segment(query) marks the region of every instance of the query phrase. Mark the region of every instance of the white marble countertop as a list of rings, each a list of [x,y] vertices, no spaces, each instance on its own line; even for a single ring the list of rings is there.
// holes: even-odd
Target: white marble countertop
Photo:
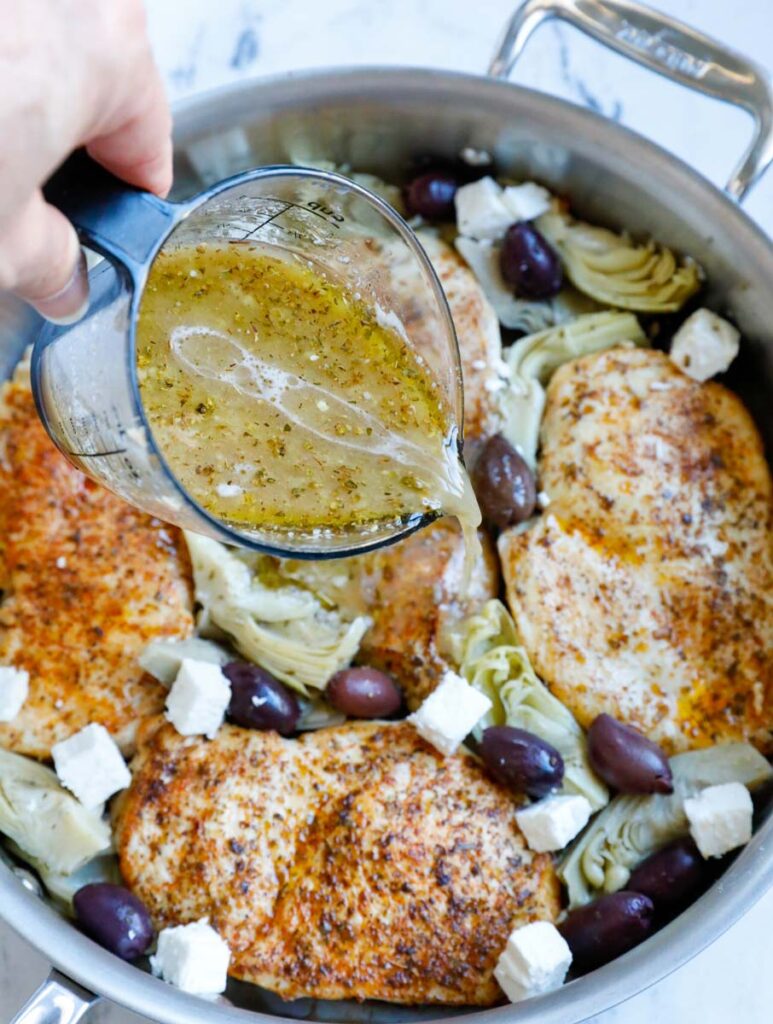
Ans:
[[[235,79],[318,66],[380,63],[444,67],[478,73],[485,69],[502,26],[515,5],[511,0],[185,0],[147,0],[154,46],[174,98]],[[512,79],[597,109],[671,149],[717,183],[723,183],[748,140],[751,125],[743,113],[688,92],[608,53],[566,26],[550,25],[538,33]],[[597,1024],[680,1024],[684,1022],[766,1024],[773,1014],[773,961],[770,938],[773,904],[773,890],[715,944],[682,969],[634,999],[596,1019]],[[772,0],[663,0],[656,5],[762,63],[770,63],[773,16]],[[48,971],[44,960],[0,924],[0,1023],[8,1020]],[[747,211],[773,235],[773,170],[746,202]],[[100,1024],[131,1024],[140,1020],[122,1009],[103,1005],[95,1013]]]

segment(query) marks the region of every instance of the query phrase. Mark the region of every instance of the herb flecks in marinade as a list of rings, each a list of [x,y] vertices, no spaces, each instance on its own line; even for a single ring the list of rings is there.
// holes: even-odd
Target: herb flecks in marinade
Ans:
[[[280,257],[244,243],[172,249],[160,255],[153,266],[142,302],[138,331],[138,366],[141,394],[156,440],[182,485],[211,515],[236,526],[280,529],[349,529],[396,520],[432,509],[456,513],[467,492],[451,438],[454,425],[440,388],[405,339],[359,299],[307,263]]]

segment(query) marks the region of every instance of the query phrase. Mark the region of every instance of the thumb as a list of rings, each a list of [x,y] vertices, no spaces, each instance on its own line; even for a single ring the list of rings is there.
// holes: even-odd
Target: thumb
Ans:
[[[28,302],[46,318],[60,324],[74,323],[85,313],[88,305],[88,281],[85,258],[73,227],[62,213],[45,202],[39,189],[16,214],[6,222],[0,234],[0,287],[11,291]]]

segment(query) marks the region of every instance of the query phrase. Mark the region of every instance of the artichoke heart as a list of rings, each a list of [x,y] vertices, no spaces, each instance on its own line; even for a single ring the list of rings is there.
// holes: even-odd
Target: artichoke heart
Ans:
[[[8,848],[17,858],[25,862],[37,872],[49,896],[55,900],[66,914],[74,917],[73,899],[78,890],[89,884],[102,883],[123,884],[116,855],[112,853],[105,853],[91,859],[75,871],[69,874],[52,871],[42,862],[26,853],[12,841],[8,841]]]
[[[296,727],[300,731],[315,731],[319,729],[342,725],[346,720],[346,715],[332,707],[328,702],[321,698],[314,700],[300,698],[301,715]]]
[[[512,345],[505,356],[510,378],[508,386],[497,393],[503,420],[502,432],[509,442],[519,449],[531,468],[535,466],[541,420],[545,403],[544,387],[555,370],[570,360],[628,342],[638,345],[647,345],[647,338],[634,314],[610,310],[582,315],[564,324],[523,337]]]
[[[48,871],[42,864],[34,864],[48,893],[62,904],[66,913],[74,914],[73,901],[75,895],[83,886],[98,883],[123,884],[117,857],[113,854],[107,854],[92,859],[71,875],[66,875]]]
[[[563,212],[550,211],[535,221],[539,230],[560,254],[567,275],[578,290],[601,303],[638,312],[655,313],[676,312],[700,288],[703,276],[699,267],[693,260],[679,261],[672,251],[652,240],[638,245],[626,235],[574,220]]]
[[[454,241],[456,249],[471,269],[503,327],[530,334],[567,321],[578,315],[596,311],[599,307],[594,301],[570,287],[565,287],[555,298],[544,300],[531,300],[517,297],[502,276],[500,265],[501,244],[494,243],[489,240],[477,240],[459,234]],[[419,232],[420,238],[427,232]]]
[[[547,688],[538,678],[520,641],[514,621],[503,604],[497,600],[489,600],[479,613],[468,617],[453,630],[448,639],[450,651],[466,680],[492,700],[492,708],[476,726],[476,737],[488,726],[504,724],[527,730],[552,744],[562,756],[566,768],[561,793],[585,795],[595,812],[605,806],[609,799],[608,790],[590,767],[584,733],[572,714]]]
[[[374,193],[391,205],[398,212],[405,217],[406,211],[401,189],[397,186],[387,182],[375,174],[360,172],[351,172],[347,165],[342,165],[337,168],[338,172],[349,178],[354,182]]]
[[[233,659],[231,654],[223,647],[211,641],[196,637],[190,637],[180,640],[153,640],[143,650],[138,659],[141,668],[164,685],[171,686],[177,676],[183,660],[187,658],[223,666]]]
[[[556,321],[551,301],[540,301],[517,298],[512,289],[503,279],[500,268],[500,247],[488,240],[478,240],[460,235],[455,240],[455,247],[472,271],[492,306],[501,325],[507,328],[530,333],[553,325]]]
[[[403,216],[407,214],[401,188],[372,173],[353,171],[350,163],[338,163],[320,154],[318,148],[307,140],[296,138],[291,141],[289,149],[289,163],[302,167],[337,173],[364,187],[384,200]],[[355,210],[350,211],[355,222],[364,220],[375,230],[384,228],[377,218],[370,216],[370,212],[362,203],[357,203]],[[344,208],[348,205],[352,197],[343,197]],[[319,195],[315,193],[310,197],[316,199]]]
[[[111,846],[111,833],[108,823],[102,819],[101,809],[88,809],[62,787],[53,771],[29,758],[0,749],[0,831],[12,841],[19,856],[46,871],[59,875],[71,875],[93,858],[108,851]]]
[[[684,801],[708,786],[738,782],[753,790],[773,776],[773,771],[764,757],[751,745],[739,742],[718,745],[677,755],[670,759],[675,791],[671,795],[617,796],[567,852],[558,872],[568,891],[570,908],[585,904],[602,894],[619,890],[625,886],[633,870],[650,855],[668,843],[689,834],[689,824],[684,811]]]
[[[350,663],[371,620],[365,616],[357,616],[348,621],[339,610],[325,607],[313,592],[282,578],[271,558],[262,556],[248,563],[219,542],[191,533],[185,533],[193,568],[196,601],[200,606],[197,632],[215,639],[225,636],[244,657],[259,665],[303,695],[310,690],[322,690],[333,674]],[[263,567],[270,578],[271,586],[260,579]]]

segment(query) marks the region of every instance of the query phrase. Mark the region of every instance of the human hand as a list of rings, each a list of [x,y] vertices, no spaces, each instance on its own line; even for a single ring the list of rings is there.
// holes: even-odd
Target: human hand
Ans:
[[[41,314],[58,322],[73,322],[84,312],[89,291],[84,260],[75,230],[62,213],[46,203],[40,187],[74,148],[85,145],[93,158],[124,181],[164,196],[172,185],[171,120],[162,82],[149,47],[142,0],[0,0],[0,137],[4,142],[0,161],[0,290],[12,291],[35,306]]]

